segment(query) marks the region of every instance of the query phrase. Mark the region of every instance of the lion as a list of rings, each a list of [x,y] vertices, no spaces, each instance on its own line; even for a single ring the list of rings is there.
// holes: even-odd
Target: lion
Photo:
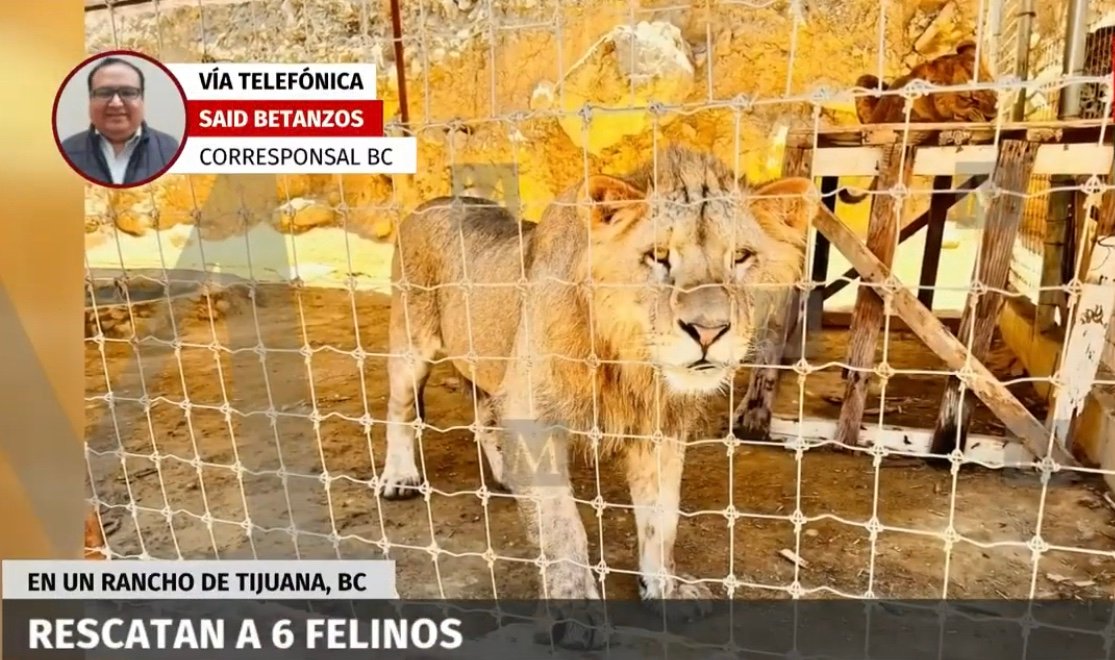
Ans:
[[[972,90],[932,92],[914,98],[911,103],[909,121],[915,123],[990,122],[998,115],[998,98],[994,90]],[[905,75],[888,84],[869,74],[862,74],[855,82],[855,87],[885,91],[898,90],[919,79],[937,86],[956,86],[971,82],[975,78],[976,42],[967,38],[958,43],[953,51],[916,65]],[[855,98],[855,109],[860,124],[902,123],[906,121],[905,99],[900,95],[872,96],[866,95]],[[856,195],[842,188],[838,197],[847,204],[855,204],[864,200],[868,193]],[[980,67],[980,81],[988,81],[992,77],[981,60]],[[876,188],[878,179],[872,179],[868,192]]]
[[[761,328],[755,313],[772,284],[788,288],[801,277],[807,229],[820,205],[809,178],[782,178],[757,187],[739,188],[730,170],[713,155],[673,145],[626,175],[593,174],[562,192],[535,225],[521,223],[491,201],[473,197],[439,198],[426,202],[400,224],[392,266],[387,454],[378,488],[387,500],[415,494],[422,478],[415,462],[415,417],[434,357],[445,354],[477,394],[477,437],[495,480],[516,495],[529,537],[551,561],[542,580],[543,597],[566,601],[599,599],[598,585],[590,568],[587,537],[577,511],[568,475],[559,469],[572,446],[595,449],[600,459],[623,461],[636,519],[642,600],[689,599],[694,617],[708,611],[700,601],[712,596],[708,587],[676,573],[673,552],[679,517],[680,487],[686,444],[726,390]],[[558,635],[566,646],[594,645],[567,629]],[[547,457],[554,469],[539,468]]]

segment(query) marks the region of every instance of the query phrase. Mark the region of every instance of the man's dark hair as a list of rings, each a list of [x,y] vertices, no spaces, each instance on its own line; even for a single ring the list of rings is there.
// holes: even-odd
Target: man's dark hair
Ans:
[[[140,84],[139,88],[141,93],[145,91],[145,78],[143,73],[137,66],[126,60],[115,57],[107,57],[92,68],[88,75],[87,81],[88,91],[92,93],[93,87],[93,79],[97,71],[105,67],[116,64],[121,64],[129,67],[136,72],[140,80]]]

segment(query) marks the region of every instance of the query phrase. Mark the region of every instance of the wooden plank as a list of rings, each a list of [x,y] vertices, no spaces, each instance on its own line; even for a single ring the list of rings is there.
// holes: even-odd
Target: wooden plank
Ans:
[[[1066,283],[1072,281],[1080,264],[1089,262],[1082,260],[1078,252],[1083,245],[1080,240],[1082,231],[1093,223],[1086,222],[1085,216],[1092,210],[1086,206],[1087,194],[1078,188],[1073,191],[1073,200],[1071,211],[1066,220],[1065,237],[1061,262],[1061,282]],[[1067,295],[1061,295],[1058,300],[1061,320],[1069,319],[1068,299]],[[1074,181],[1074,186],[1079,183]]]
[[[989,348],[1002,306],[1003,296],[995,291],[1005,289],[1009,274],[1013,246],[1018,233],[1024,197],[1027,192],[1037,144],[1012,140],[1004,143],[994,177],[995,186],[1002,192],[993,199],[989,208],[976,265],[974,281],[981,283],[986,291],[970,291],[960,325],[959,339],[968,344],[975,359],[983,359]],[[950,375],[947,380],[934,432],[934,453],[946,454],[959,447],[963,450],[971,409],[964,405],[960,379]]]
[[[772,314],[781,316],[781,322],[774,330],[770,341],[764,343],[759,352],[756,366],[751,370],[747,392],[733,413],[733,433],[740,438],[764,441],[768,436],[774,397],[780,374],[779,366],[793,328],[798,325],[801,291],[794,287],[784,294],[780,303],[775,306]],[[788,148],[785,153],[782,172],[783,176],[810,176],[812,150],[801,148]]]
[[[869,423],[861,431],[862,444],[866,447],[880,446],[901,455],[926,457],[930,453],[931,429],[917,428],[885,424]],[[965,451],[965,461],[992,468],[1022,466],[1032,463],[1035,457],[1020,443],[998,436],[973,434]],[[810,417],[794,418],[775,415],[772,420],[769,439],[796,448],[800,438],[815,446],[823,446],[830,443],[835,434],[837,424],[835,420]]]
[[[919,282],[918,300],[932,311],[942,249],[944,231],[949,210],[957,197],[950,197],[948,192],[952,185],[952,176],[939,175],[935,177],[933,182],[934,194],[930,200],[929,219],[924,248],[922,265]]]
[[[988,178],[983,175],[977,175],[968,179],[958,187],[948,192],[934,194],[934,200],[940,200],[943,206],[947,201],[946,211],[957,203],[972,190],[978,188]],[[827,300],[859,278],[855,268],[850,268],[842,274],[841,278],[831,282],[824,288],[823,298]],[[899,235],[899,244],[903,243],[929,224],[931,209],[920,215],[901,229]],[[834,210],[831,206],[829,210]]]
[[[852,327],[852,310],[844,311],[826,310],[823,316],[823,328],[828,329],[848,329]],[[951,312],[935,312],[934,316],[940,320],[952,333],[958,331],[960,318],[959,312],[950,316]],[[893,309],[888,321],[889,330],[896,333],[901,332],[910,332],[909,328],[901,318],[894,314]]]
[[[1047,420],[1055,438],[1071,452],[1073,447],[1073,432],[1095,380],[1115,309],[1115,236],[1105,236],[1098,239],[1091,250],[1091,261],[1082,279],[1082,287],[1073,305],[1060,369],[1055,386],[1055,399]]]
[[[1103,197],[1103,202],[1101,208],[1100,215],[1096,229],[1098,235],[1103,236],[1115,235],[1115,191],[1108,191]],[[1115,181],[1115,166],[1107,178],[1107,185],[1112,185]]]
[[[811,271],[811,280],[818,283],[825,282],[828,278],[831,248],[828,239],[818,232],[815,238],[814,258]],[[816,288],[809,292],[806,309],[806,317],[803,324],[804,331],[816,333],[821,330],[821,319],[824,303],[824,293],[822,288]],[[821,191],[823,204],[831,211],[835,212],[839,182],[838,177],[823,177],[821,181]]]
[[[813,288],[808,294],[806,304],[806,313],[801,319],[795,319],[783,356],[784,360],[796,361],[804,355],[813,354],[823,326],[824,302],[827,298],[825,294],[827,287]],[[827,239],[821,234],[814,232],[814,244],[813,259],[810,269],[810,281],[819,284],[828,280],[831,248]],[[820,190],[823,204],[831,211],[835,213],[839,183],[838,177],[826,177],[821,179]]]
[[[153,0],[84,0],[84,11],[95,11],[108,9],[110,6],[114,8],[136,5],[147,4],[153,4]]]
[[[976,395],[1035,456],[1043,457],[1048,453],[1062,465],[1077,466],[1076,461],[1054,442],[1048,449],[1050,435],[1045,428],[1015,396],[977,359],[972,356],[965,345],[955,337],[892,274],[890,270],[861,243],[852,231],[823,207],[814,220],[814,224],[857,269],[864,280],[877,284],[890,283],[889,289],[894,311],[903,318],[916,335],[951,369],[966,376],[967,385]]]
[[[998,150],[995,145],[966,145],[961,147],[919,146],[914,163],[913,176],[955,176],[990,175],[994,170]],[[1046,144],[1039,147],[1033,170],[1034,175],[1054,175],[1059,174],[1077,176],[1106,175],[1115,156],[1111,145],[1094,142],[1083,144]],[[813,176],[873,176],[877,171],[881,146],[849,146],[818,148],[814,160]]]
[[[1040,274],[1036,322],[1038,332],[1048,332],[1056,323],[1055,316],[1062,303],[1063,291],[1059,289],[1066,281],[1063,277],[1063,268],[1069,223],[1068,218],[1072,208],[1074,197],[1072,189],[1057,189],[1072,187],[1075,183],[1073,177],[1058,176],[1051,177],[1045,222],[1042,256],[1042,270]]]
[[[958,132],[965,133],[968,143],[991,143],[997,140],[1017,139],[1038,142],[1079,143],[1098,142],[1101,135],[1111,139],[1110,118],[1094,118],[1068,121],[1058,120],[1031,122],[947,122],[943,123],[919,122],[880,124],[855,124],[819,129],[807,129],[792,131],[787,135],[787,146],[814,146],[818,148],[833,146],[892,143],[898,142],[910,145],[934,143],[946,136],[954,140]]]
[[[873,366],[878,337],[884,318],[884,303],[876,291],[867,286],[860,286],[853,313],[851,333],[846,362],[846,387],[835,439],[838,444],[858,446],[858,435],[866,401],[870,372],[864,370]],[[892,264],[898,241],[898,228],[902,205],[890,194],[874,195],[865,246],[889,269]],[[879,174],[877,190],[882,193],[896,186],[908,184],[912,159],[903,146],[893,146],[884,152]]]

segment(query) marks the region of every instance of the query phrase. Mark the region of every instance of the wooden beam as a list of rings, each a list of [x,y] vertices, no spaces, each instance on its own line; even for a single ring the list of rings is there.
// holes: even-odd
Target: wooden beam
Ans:
[[[858,437],[867,395],[870,373],[866,370],[873,366],[879,332],[883,323],[885,311],[883,301],[871,287],[861,286],[858,291],[854,311],[846,364],[846,388],[835,439],[838,444],[858,446]],[[898,240],[898,228],[902,205],[895,196],[884,192],[909,182],[913,151],[897,145],[889,148],[884,152],[878,177],[877,190],[882,194],[874,195],[865,246],[887,269],[891,267]]]
[[[919,146],[914,162],[913,175],[918,177],[943,175],[954,176],[991,175],[997,161],[998,147],[990,145],[940,146]],[[1093,142],[1085,144],[1044,144],[1039,147],[1033,170],[1035,175],[1064,175],[1079,176],[1106,175],[1115,156],[1111,145]],[[834,176],[873,176],[877,171],[881,146],[820,147],[816,151],[813,173],[815,177]]]
[[[1115,309],[1115,236],[1103,236],[1094,244],[1087,270],[1081,279],[1083,283],[1071,312],[1071,323],[1066,334],[1063,357],[1054,387],[1055,399],[1047,420],[1055,438],[1071,452],[1073,448],[1073,431],[1095,380]]]
[[[943,242],[944,231],[948,213],[956,198],[949,198],[947,192],[952,185],[952,176],[939,175],[935,177],[933,183],[934,193],[930,202],[928,227],[925,242],[919,287],[918,298],[928,309],[932,310]]]
[[[930,453],[931,429],[909,427],[886,424],[868,423],[861,431],[861,444],[866,447],[881,446],[898,455],[911,456],[924,456]],[[1024,466],[1036,460],[1026,447],[1019,443],[1000,436],[972,434],[971,441],[965,450],[965,460],[993,467]],[[770,440],[792,446],[791,450],[795,449],[800,437],[817,448],[831,443],[838,424],[833,420],[814,417],[797,417],[775,415],[771,423]],[[869,449],[858,449],[866,453]]]
[[[787,146],[809,146],[821,149],[836,146],[903,143],[909,146],[962,141],[969,144],[985,144],[1014,139],[1036,142],[1079,143],[1100,143],[1101,136],[1110,143],[1112,136],[1109,117],[1068,121],[1060,120],[1033,122],[943,122],[939,123],[919,122],[836,126],[828,128],[795,130],[787,134]]]
[[[1074,195],[1071,189],[1056,189],[1072,187],[1075,183],[1072,177],[1058,175],[1051,178],[1044,229],[1044,240],[1042,254],[1042,270],[1040,274],[1036,322],[1038,332],[1048,332],[1056,323],[1055,317],[1057,311],[1061,306],[1063,291],[1059,289],[1066,281],[1063,277],[1065,254],[1069,224],[1068,218],[1072,210]]]
[[[994,177],[995,186],[1001,191],[991,202],[982,236],[973,279],[988,290],[984,291],[970,291],[960,325],[959,339],[969,344],[974,359],[983,359],[989,348],[1003,303],[1003,295],[997,292],[1005,289],[1008,280],[1013,246],[1017,236],[1025,196],[1027,192],[1037,144],[1013,140],[1004,143]],[[963,449],[971,410],[964,405],[961,379],[950,375],[947,380],[934,432],[934,453],[947,454],[957,447]]]
[[[881,285],[889,283],[885,290],[892,300],[892,308],[933,352],[951,369],[965,375],[966,384],[1023,444],[1036,456],[1043,457],[1049,454],[1062,465],[1077,466],[1076,460],[1055,443],[1049,446],[1050,434],[1022,403],[977,359],[972,356],[965,345],[960,341],[894,277],[889,269],[862,244],[851,230],[825,209],[821,209],[813,222],[859,271],[865,281]]]
[[[774,396],[778,383],[782,357],[787,347],[787,339],[798,324],[801,293],[796,287],[777,297],[772,313],[775,319],[781,317],[781,323],[776,324],[770,341],[764,343],[759,352],[757,365],[751,370],[747,392],[733,413],[733,432],[737,437],[754,440],[768,440]],[[803,148],[786,148],[782,172],[784,176],[810,176],[812,150]]]
[[[983,175],[977,175],[968,179],[957,188],[944,193],[934,193],[934,200],[940,199],[942,206],[947,204],[946,211],[959,202],[971,191],[983,184],[988,178]],[[823,298],[827,300],[859,278],[855,268],[850,268],[842,274],[841,278],[831,282],[824,288]],[[903,243],[929,224],[932,210],[932,208],[923,213],[902,228],[899,233],[899,244]],[[834,211],[834,206],[829,208]]]
[[[813,288],[806,296],[805,315],[795,322],[786,345],[786,351],[783,355],[784,360],[796,361],[804,355],[813,354],[823,325],[824,302],[827,298],[825,292],[827,287]],[[813,258],[810,268],[810,281],[819,284],[828,280],[831,248],[827,239],[821,234],[814,232],[814,243]],[[839,183],[838,177],[823,177],[821,181],[822,204],[835,213]]]
[[[1108,190],[1103,197],[1103,201],[1096,229],[1098,235],[1102,236],[1115,235],[1115,190]],[[1112,171],[1107,178],[1107,185],[1115,184],[1115,163],[1113,165]]]
[[[84,10],[85,12],[109,9],[110,5],[115,8],[134,5],[149,4],[153,4],[155,0],[84,0]]]
[[[827,281],[830,261],[831,247],[827,238],[817,232],[815,239],[814,257],[811,270],[811,280],[818,283]],[[809,292],[806,309],[806,317],[802,326],[802,332],[820,332],[825,297],[823,289],[819,288]],[[822,204],[831,211],[835,213],[839,183],[838,176],[822,177],[821,184]]]
[[[1061,283],[1071,282],[1075,277],[1080,264],[1087,263],[1078,252],[1083,245],[1081,241],[1081,233],[1090,224],[1084,216],[1092,210],[1086,206],[1087,194],[1078,188],[1074,191],[1072,207],[1072,212],[1068,215],[1061,264]],[[1060,317],[1063,321],[1069,318],[1068,299],[1067,293],[1059,298],[1060,312]],[[1074,180],[1074,185],[1079,184]]]
[[[846,330],[852,327],[853,310],[845,311],[826,310],[823,316],[823,328],[828,329],[841,329]],[[944,326],[954,333],[958,331],[960,316],[959,314],[952,315],[952,310],[941,312],[934,312],[934,316],[940,320]],[[893,314],[893,310],[888,319],[888,328],[891,333],[911,332],[909,328],[901,318]]]

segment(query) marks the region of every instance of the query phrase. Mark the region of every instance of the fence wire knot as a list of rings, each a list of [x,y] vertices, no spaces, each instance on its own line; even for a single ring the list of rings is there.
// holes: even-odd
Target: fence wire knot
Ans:
[[[920,97],[925,95],[933,90],[934,86],[929,83],[925,80],[920,78],[916,78],[904,86],[899,93],[902,98],[908,103]]]
[[[1086,181],[1081,188],[1082,192],[1089,196],[1093,196],[1102,194],[1106,188],[1097,175],[1093,174]]]
[[[811,102],[815,104],[823,104],[831,100],[834,96],[833,91],[826,86],[816,86],[809,93],[808,97]]]
[[[591,103],[586,102],[582,106],[577,115],[581,118],[583,126],[586,130],[591,123],[593,116],[593,109]]]
[[[1027,547],[1032,551],[1034,560],[1036,561],[1040,560],[1041,555],[1049,551],[1050,547],[1048,543],[1038,534],[1035,534],[1027,543]]]

